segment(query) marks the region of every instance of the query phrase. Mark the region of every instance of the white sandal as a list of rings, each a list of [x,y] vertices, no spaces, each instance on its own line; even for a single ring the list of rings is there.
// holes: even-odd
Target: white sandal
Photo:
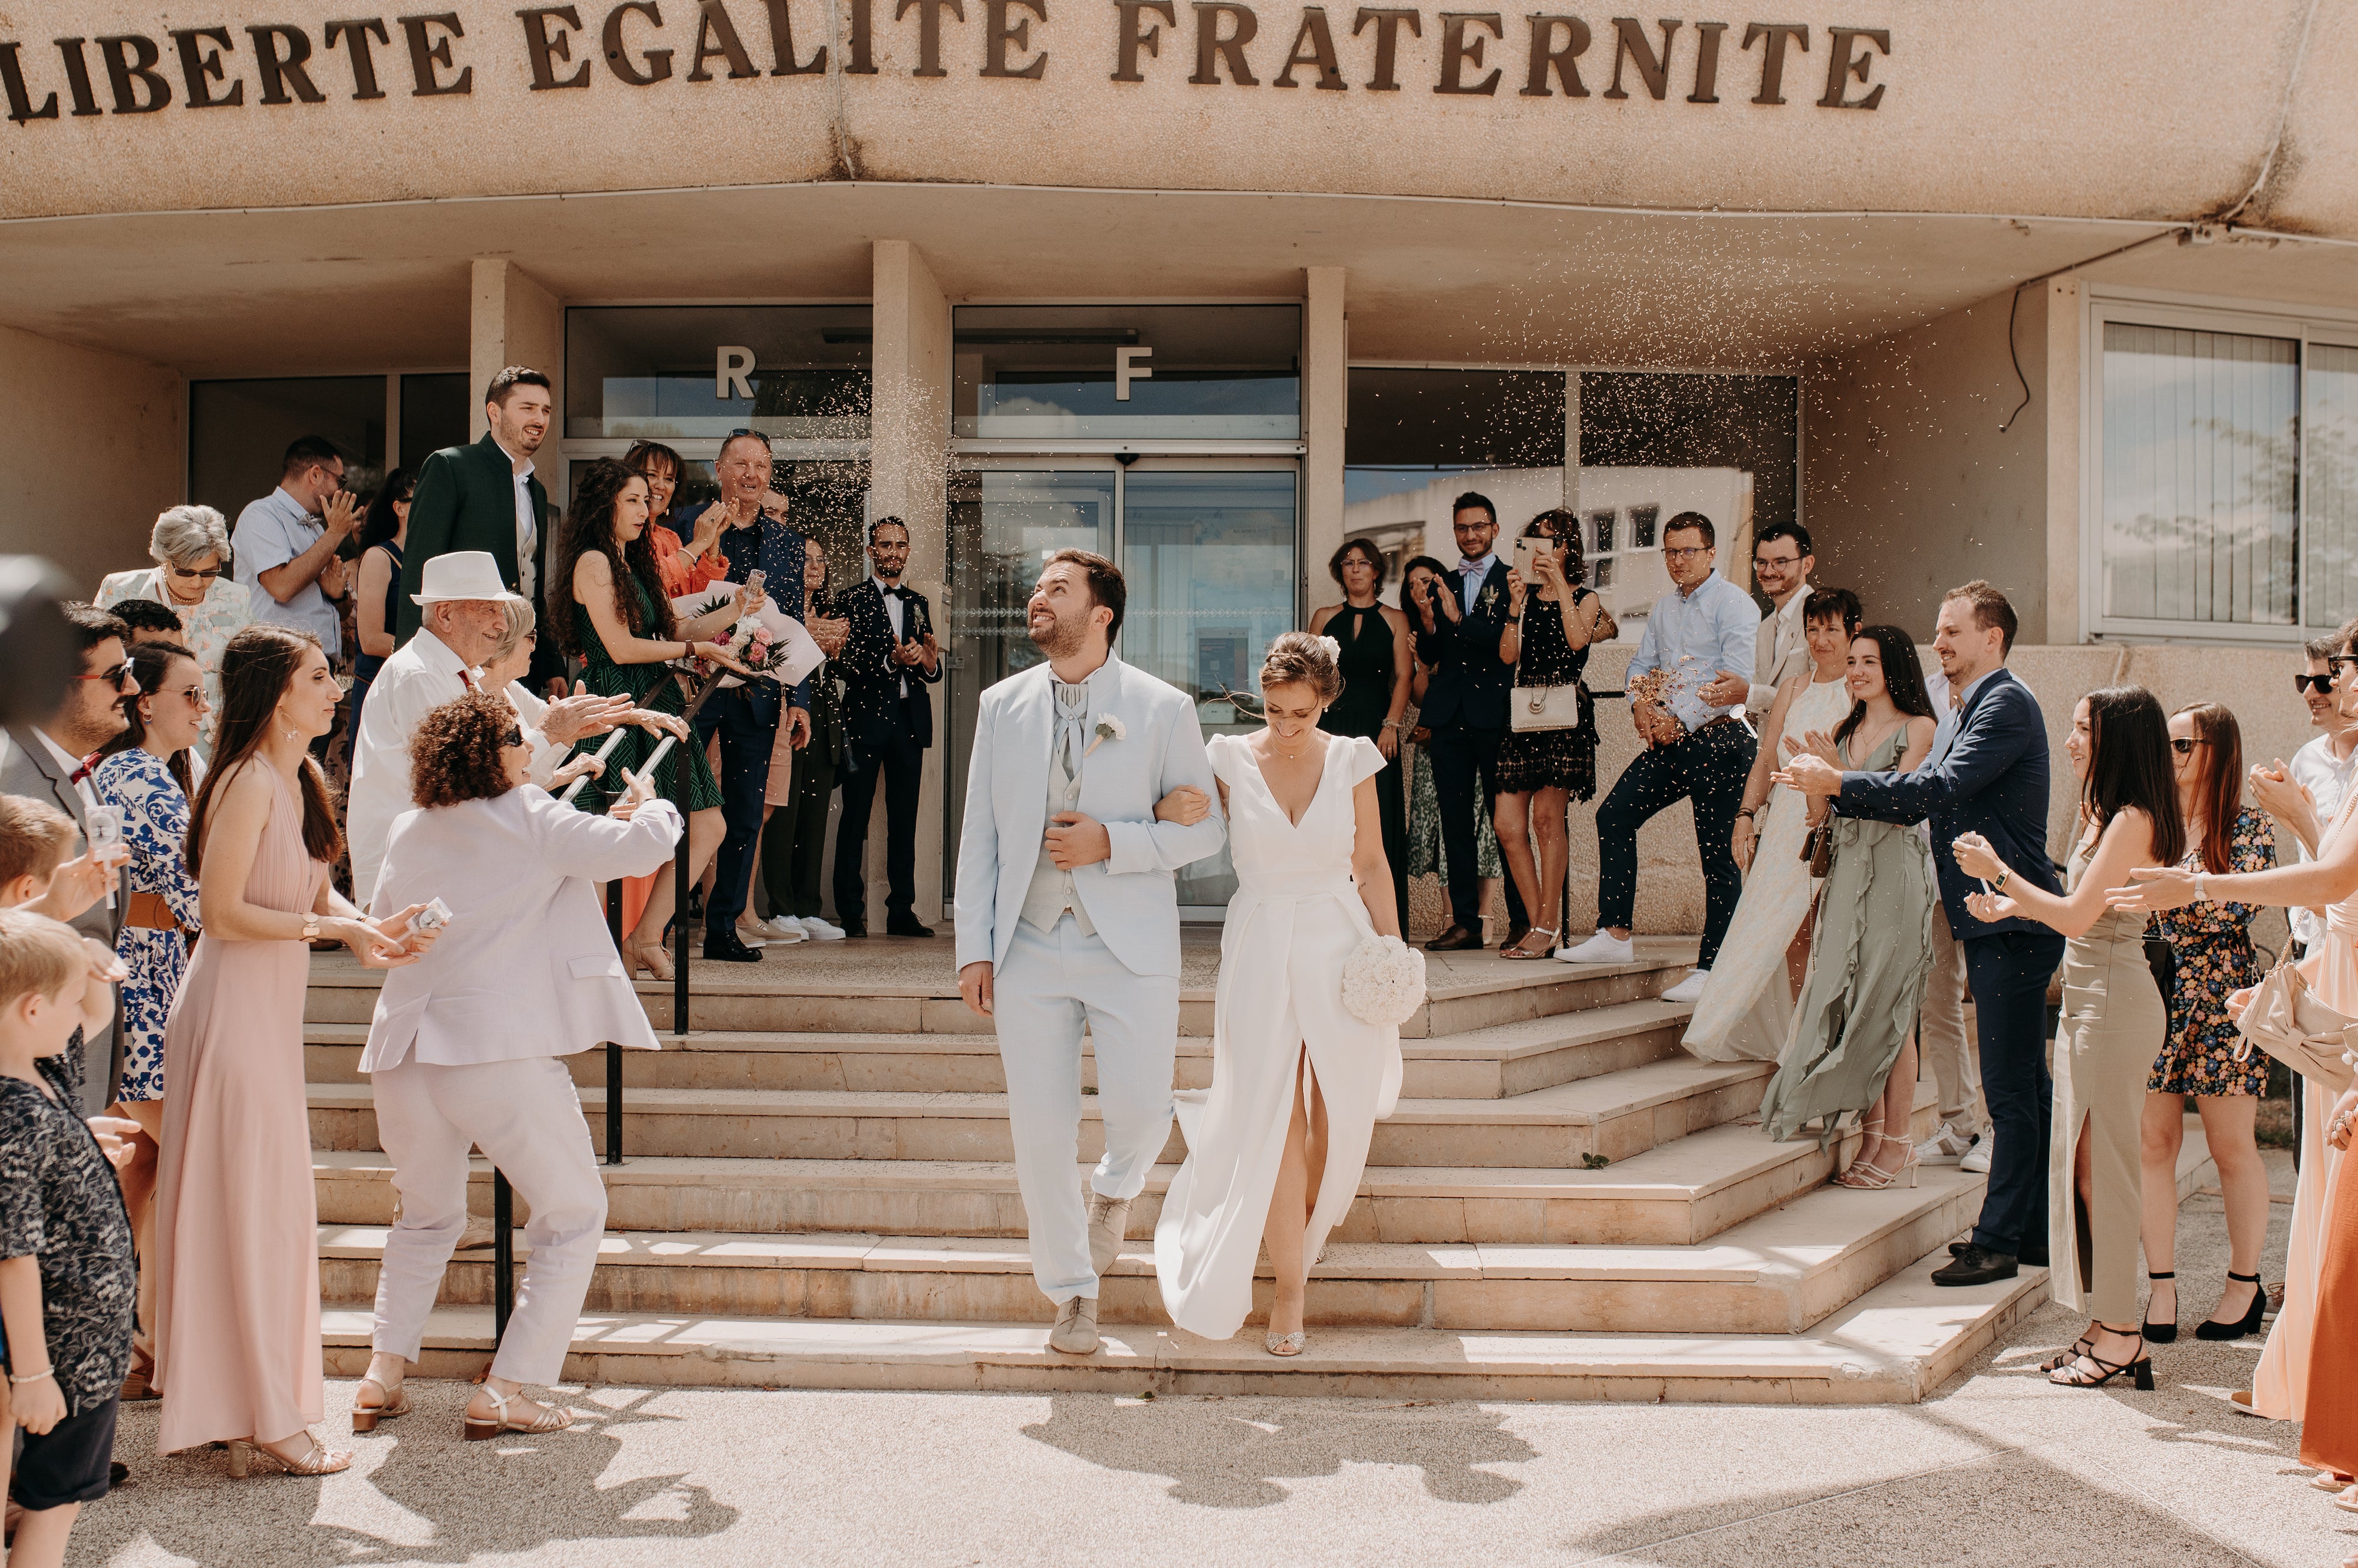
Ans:
[[[381,1401],[375,1406],[361,1405],[356,1395],[352,1416],[352,1424],[355,1433],[372,1433],[380,1422],[394,1419],[409,1412],[412,1408],[406,1395],[406,1385],[399,1390],[389,1390],[374,1377],[363,1377],[359,1389],[377,1388]]]
[[[573,1416],[569,1411],[551,1406],[544,1406],[537,1416],[526,1421],[517,1421],[508,1414],[508,1406],[512,1400],[525,1400],[525,1395],[503,1396],[487,1384],[479,1390],[495,1405],[495,1418],[488,1422],[470,1414],[464,1417],[462,1434],[465,1441],[480,1441],[492,1439],[506,1432],[541,1434],[565,1430],[573,1423]]]

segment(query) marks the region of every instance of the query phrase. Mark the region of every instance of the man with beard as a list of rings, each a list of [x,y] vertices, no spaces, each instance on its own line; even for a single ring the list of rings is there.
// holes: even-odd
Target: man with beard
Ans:
[[[1120,1253],[1130,1208],[1164,1146],[1172,1119],[1180,958],[1175,871],[1219,850],[1226,827],[1217,808],[1191,826],[1156,820],[1156,804],[1181,785],[1217,795],[1192,699],[1111,654],[1127,603],[1123,577],[1106,557],[1066,548],[1050,555],[1027,607],[1028,633],[1045,659],[982,692],[969,769],[955,901],[961,993],[971,1011],[994,1020],[1005,1071],[1017,1176],[1029,1223],[1034,1280],[1058,1308],[1049,1347],[1069,1355],[1095,1352],[1099,1281]],[[1093,1043],[1106,1153],[1093,1170],[1086,1211],[1074,1178],[1081,1110],[1080,1051],[1085,1022]]]
[[[914,915],[915,834],[924,755],[934,739],[929,685],[940,680],[941,665],[926,597],[902,583],[911,549],[908,530],[898,517],[884,517],[871,524],[869,551],[876,574],[844,595],[841,612],[850,629],[839,666],[846,677],[845,715],[849,730],[842,814],[836,847],[834,892],[838,918],[847,935],[865,936],[865,847],[872,804],[880,778],[885,792],[888,893],[886,932],[897,936],[929,937],[935,934]]]

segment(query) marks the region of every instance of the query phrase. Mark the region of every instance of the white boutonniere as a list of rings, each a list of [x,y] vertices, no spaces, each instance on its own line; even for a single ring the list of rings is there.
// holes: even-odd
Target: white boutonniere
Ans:
[[[1126,738],[1126,730],[1120,718],[1106,714],[1097,719],[1091,742],[1083,754],[1084,762],[1102,743],[1109,740],[1119,741]]]
[[[1486,612],[1495,605],[1498,596],[1498,589],[1494,587],[1485,586],[1478,597],[1478,605]]]

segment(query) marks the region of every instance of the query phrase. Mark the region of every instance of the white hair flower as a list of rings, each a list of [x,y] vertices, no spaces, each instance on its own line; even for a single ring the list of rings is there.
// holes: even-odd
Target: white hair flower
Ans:
[[[1337,639],[1328,635],[1320,635],[1315,639],[1324,648],[1330,659],[1339,660],[1341,646]]]

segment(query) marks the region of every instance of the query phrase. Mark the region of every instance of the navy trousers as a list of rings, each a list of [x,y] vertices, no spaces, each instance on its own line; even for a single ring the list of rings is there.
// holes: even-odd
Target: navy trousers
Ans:
[[[2059,934],[2015,931],[1967,938],[1962,943],[1974,1006],[1983,1086],[1993,1130],[1992,1161],[1985,1203],[1972,1239],[1987,1249],[2017,1257],[2042,1254],[2048,1244],[2051,1079],[2047,1063],[2046,1000],[2050,981],[2064,957],[2065,938]]]
[[[747,903],[756,847],[762,827],[766,787],[778,719],[763,724],[741,687],[714,691],[698,712],[696,726],[698,746],[718,735],[720,753],[719,779],[726,835],[717,855],[714,887],[706,905],[707,935],[730,932]]]
[[[1451,724],[1433,729],[1426,757],[1433,771],[1453,924],[1478,936],[1482,931],[1476,809],[1485,817],[1493,816],[1497,792],[1496,765],[1498,749],[1508,731],[1503,728],[1479,728]],[[1530,923],[1512,877],[1505,878],[1505,895],[1510,927],[1520,929]]]
[[[1738,723],[1714,723],[1690,733],[1672,745],[1642,750],[1615,784],[1595,816],[1599,849],[1599,928],[1635,928],[1637,834],[1645,822],[1682,798],[1692,798],[1693,822],[1705,891],[1705,914],[1696,967],[1711,968],[1742,892],[1742,874],[1732,857],[1732,828],[1757,752],[1757,739]]]

